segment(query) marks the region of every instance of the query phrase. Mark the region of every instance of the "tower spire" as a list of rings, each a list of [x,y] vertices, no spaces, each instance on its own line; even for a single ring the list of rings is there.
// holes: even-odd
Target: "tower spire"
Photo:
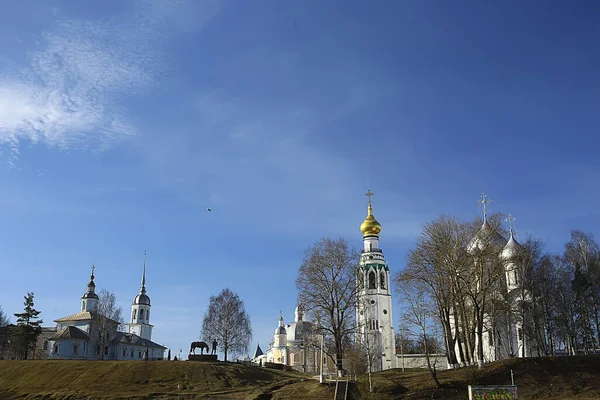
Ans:
[[[516,219],[512,214],[508,214],[507,218],[505,218],[505,221],[508,222],[509,226],[510,237],[513,237],[514,233],[515,235],[513,223]]]
[[[146,290],[145,285],[146,265],[146,249],[144,252],[144,258],[143,271],[141,284],[141,288],[140,292],[145,294]]]
[[[477,204],[479,204],[482,206],[483,210],[483,217],[484,223],[487,222],[487,204],[492,202],[492,201],[489,197],[484,194],[486,193],[482,193],[480,200],[477,201]]]

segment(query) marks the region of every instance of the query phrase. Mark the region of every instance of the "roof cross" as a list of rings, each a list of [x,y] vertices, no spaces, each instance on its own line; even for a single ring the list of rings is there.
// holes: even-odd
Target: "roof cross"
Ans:
[[[370,191],[370,188],[367,193],[364,195],[368,197],[368,203],[371,204],[371,196],[375,195]]]
[[[481,199],[477,201],[477,204],[479,204],[482,206],[483,210],[484,222],[487,221],[487,204],[492,202],[492,201],[489,197],[484,194],[486,193],[482,193],[481,198]]]
[[[512,214],[508,214],[507,218],[505,218],[505,221],[508,222],[509,226],[509,230],[512,235],[513,231],[513,223],[516,219]]]
[[[95,267],[93,264],[91,268],[92,272],[92,276],[94,276],[94,271]]]

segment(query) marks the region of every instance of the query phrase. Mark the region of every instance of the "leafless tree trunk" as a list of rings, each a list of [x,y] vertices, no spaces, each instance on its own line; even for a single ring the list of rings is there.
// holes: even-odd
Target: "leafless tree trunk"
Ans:
[[[105,348],[113,338],[113,334],[117,331],[118,326],[123,323],[121,307],[117,307],[115,294],[107,291],[106,289],[102,289],[99,294],[99,297],[96,309],[92,314],[93,316],[93,330],[96,334],[97,339],[96,343],[99,348],[100,356],[101,360],[104,360],[105,352]]]
[[[407,325],[416,327],[419,335],[424,344],[428,370],[437,388],[442,388],[438,378],[435,363],[432,364],[430,357],[430,347],[428,341],[431,334],[436,316],[431,300],[428,294],[428,289],[423,282],[407,279],[399,279],[396,283],[399,292],[406,307],[402,317],[403,320]]]
[[[243,302],[236,293],[225,287],[217,296],[211,296],[210,299],[208,309],[204,316],[202,328],[202,337],[210,346],[213,340],[217,340],[218,348],[223,352],[224,358],[227,362],[229,353],[236,355],[245,353],[252,339],[252,330],[249,317],[245,310]]]
[[[465,250],[465,246],[468,241],[466,227],[453,217],[443,216],[434,221],[425,224],[414,248],[409,251],[407,268],[395,277],[395,282],[406,281],[422,282],[435,307],[435,313],[442,329],[449,365],[453,367],[458,366],[458,358],[455,348],[458,342],[458,349],[461,360],[466,360],[462,345],[469,347],[467,321],[464,315],[464,294],[458,277],[468,268],[469,257]]]
[[[8,325],[9,325],[10,321],[8,316],[4,313],[1,306],[0,307],[0,327],[4,327]]]
[[[299,271],[296,283],[299,293],[299,302],[303,304],[309,315],[314,319],[320,320],[323,330],[327,335],[333,351],[335,351],[338,370],[342,370],[342,361],[345,349],[350,345],[350,338],[355,332],[355,317],[357,286],[356,273],[359,257],[357,252],[349,248],[348,244],[344,239],[332,240],[328,238],[323,238],[314,245],[306,250],[304,259]]]

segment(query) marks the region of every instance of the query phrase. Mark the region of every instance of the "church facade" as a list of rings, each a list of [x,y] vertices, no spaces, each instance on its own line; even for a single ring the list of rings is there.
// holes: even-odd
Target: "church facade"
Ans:
[[[466,250],[470,254],[474,254],[479,251],[489,251],[497,256],[504,271],[501,280],[491,293],[490,303],[495,300],[507,302],[500,312],[489,312],[485,314],[482,335],[482,344],[476,337],[475,344],[476,350],[481,346],[484,359],[481,361],[488,362],[515,357],[532,357],[532,350],[527,342],[523,330],[524,321],[520,319],[518,311],[522,303],[530,301],[530,294],[522,288],[521,267],[517,255],[524,248],[515,238],[512,223],[515,219],[510,214],[506,220],[509,224],[509,234],[507,239],[491,227],[487,219],[486,205],[490,200],[484,195],[479,203],[483,205],[483,224],[477,233],[471,240]],[[463,365],[468,364],[468,360],[462,358],[461,354],[469,354],[465,343],[456,342],[455,349],[459,364]],[[451,317],[451,329],[456,332],[455,319]]]
[[[360,230],[363,235],[363,246],[357,271],[356,287],[357,299],[356,316],[357,326],[355,338],[355,342],[365,350],[373,371],[378,371],[395,368],[397,363],[395,344],[395,332],[393,324],[391,277],[389,267],[379,246],[379,235],[381,231],[381,224],[374,218],[371,200],[373,193],[369,190],[367,194],[368,202],[367,216],[360,226]]]
[[[99,298],[95,291],[96,286],[93,266],[86,293],[81,297],[79,312],[56,320],[56,333],[45,340],[43,346],[47,353],[47,357],[51,359],[80,359],[91,360],[96,359],[119,360],[158,360],[163,358],[165,347],[151,340],[152,330],[150,323],[150,299],[146,293],[145,280],[145,260],[140,291],[135,297],[132,303],[131,318],[124,331],[120,331],[120,322],[97,314]],[[101,341],[100,333],[107,336]]]
[[[309,373],[318,373],[320,369],[320,337],[315,331],[315,327],[313,323],[305,320],[305,310],[300,303],[295,310],[295,318],[291,323],[285,324],[282,314],[278,319],[278,325],[274,333],[273,339],[269,344],[268,350],[264,354],[258,345],[252,361],[257,364],[264,364],[266,362],[281,364],[291,367],[297,371]],[[324,373],[333,372],[333,365],[330,359],[325,356],[323,365]]]

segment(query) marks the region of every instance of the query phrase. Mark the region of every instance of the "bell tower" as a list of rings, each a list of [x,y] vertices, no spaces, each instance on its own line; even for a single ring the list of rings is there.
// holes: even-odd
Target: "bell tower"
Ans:
[[[145,339],[151,340],[152,331],[153,325],[150,324],[150,312],[151,304],[149,296],[146,293],[146,289],[145,285],[146,281],[146,252],[144,252],[144,261],[142,278],[140,290],[133,300],[131,308],[131,316],[130,323],[126,324],[128,333],[133,333]]]
[[[97,304],[99,299],[98,295],[95,293],[94,272],[95,267],[96,266],[92,265],[91,270],[92,270],[89,282],[87,286],[87,291],[81,298],[81,311],[85,311],[92,312],[96,311]]]
[[[357,341],[370,348],[372,354],[378,354],[375,363],[372,367],[375,372],[396,367],[395,336],[392,318],[392,298],[390,284],[390,271],[379,244],[379,235],[381,231],[381,224],[374,218],[371,198],[374,194],[370,190],[365,194],[368,198],[368,205],[367,216],[360,226],[363,237],[363,245],[356,279],[358,300],[357,313]]]

